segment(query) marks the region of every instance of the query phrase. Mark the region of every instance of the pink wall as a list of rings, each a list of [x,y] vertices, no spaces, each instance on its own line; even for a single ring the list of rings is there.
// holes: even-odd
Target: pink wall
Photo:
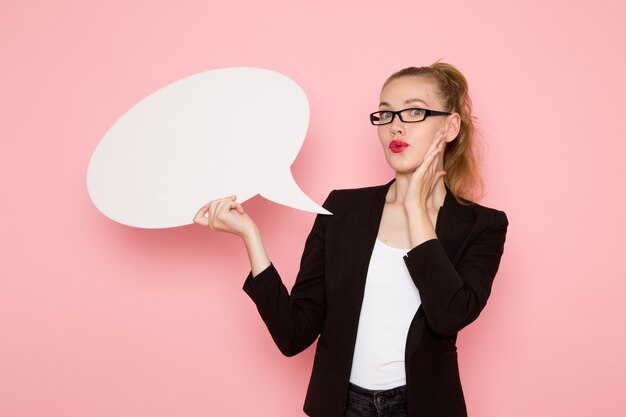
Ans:
[[[459,336],[461,371],[470,415],[481,417],[577,416],[624,416],[623,378],[626,374],[623,249],[626,232],[623,176],[626,148],[622,103],[626,93],[624,1],[411,1],[377,2],[371,7],[360,1],[299,2],[283,0],[235,2],[75,1],[12,1],[0,3],[0,179],[1,183],[0,314],[0,415],[8,417],[213,416],[300,416],[313,350],[291,359],[281,357],[241,286],[248,267],[242,245],[233,237],[212,234],[195,226],[166,230],[137,230],[115,224],[100,214],[89,201],[84,177],[92,150],[111,124],[136,101],[173,80],[201,71],[228,66],[260,66],[282,72],[297,81],[309,95],[312,114],[310,131],[292,172],[303,189],[320,203],[331,189],[383,183],[392,177],[366,115],[376,107],[380,84],[389,73],[404,66],[429,64],[440,58],[458,65],[469,78],[485,142],[484,173],[488,188],[484,203],[507,211],[511,224],[503,263],[491,299],[481,318]],[[246,205],[260,226],[272,258],[291,286],[312,216],[256,198]]]

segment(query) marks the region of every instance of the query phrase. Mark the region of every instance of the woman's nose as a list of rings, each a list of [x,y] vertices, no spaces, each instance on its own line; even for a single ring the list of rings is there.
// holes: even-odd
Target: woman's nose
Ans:
[[[396,116],[389,125],[389,129],[392,136],[402,133],[404,128],[403,123],[397,115]]]

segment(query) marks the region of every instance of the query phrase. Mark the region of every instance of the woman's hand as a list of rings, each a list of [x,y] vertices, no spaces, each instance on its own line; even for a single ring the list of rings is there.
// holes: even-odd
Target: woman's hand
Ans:
[[[214,200],[201,208],[194,217],[194,223],[208,227],[212,230],[232,233],[243,238],[254,233],[256,226],[252,220],[245,212],[242,206],[236,200],[236,195],[225,198]]]
[[[200,209],[194,217],[194,223],[210,228],[211,230],[228,232],[239,236],[243,239],[248,255],[253,276],[257,275],[268,267],[271,262],[264,247],[259,231],[256,225],[252,220],[245,212],[242,206],[236,200],[236,196],[232,196],[212,201]]]
[[[409,237],[412,248],[417,246],[428,240],[437,238],[435,228],[438,212],[442,201],[435,201],[437,196],[441,199],[441,193],[435,192],[438,182],[446,173],[441,169],[443,165],[443,151],[445,147],[446,131],[442,128],[436,134],[426,154],[422,163],[412,175],[407,190],[404,202],[404,208],[407,215],[409,230]]]
[[[439,208],[433,200],[434,190],[437,183],[446,173],[440,168],[443,166],[443,151],[445,148],[445,143],[446,133],[444,127],[436,133],[432,143],[427,152],[422,163],[413,174],[410,180],[404,202],[404,206],[406,211],[417,210],[426,211]]]

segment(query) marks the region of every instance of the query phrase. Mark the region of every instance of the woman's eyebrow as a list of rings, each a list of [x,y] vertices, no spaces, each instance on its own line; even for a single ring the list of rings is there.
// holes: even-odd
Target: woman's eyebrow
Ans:
[[[426,106],[428,106],[428,105],[424,100],[417,98],[412,98],[414,99],[409,99],[405,101],[405,104],[409,104],[412,103],[419,102]]]
[[[424,106],[428,106],[428,105],[424,100],[417,98],[413,98],[405,101],[404,104],[409,104],[419,102],[423,104]],[[385,106],[387,107],[391,107],[389,103],[382,101],[384,102],[380,102],[379,107]]]

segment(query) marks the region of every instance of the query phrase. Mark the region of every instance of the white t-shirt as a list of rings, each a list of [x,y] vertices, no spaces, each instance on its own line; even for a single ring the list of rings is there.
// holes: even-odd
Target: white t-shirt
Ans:
[[[350,382],[367,389],[378,390],[385,390],[406,384],[405,363],[405,346],[409,326],[421,302],[418,290],[410,276],[403,258],[409,250],[396,248],[387,245],[377,239],[373,251],[368,270],[363,301],[361,310],[351,373]]]

